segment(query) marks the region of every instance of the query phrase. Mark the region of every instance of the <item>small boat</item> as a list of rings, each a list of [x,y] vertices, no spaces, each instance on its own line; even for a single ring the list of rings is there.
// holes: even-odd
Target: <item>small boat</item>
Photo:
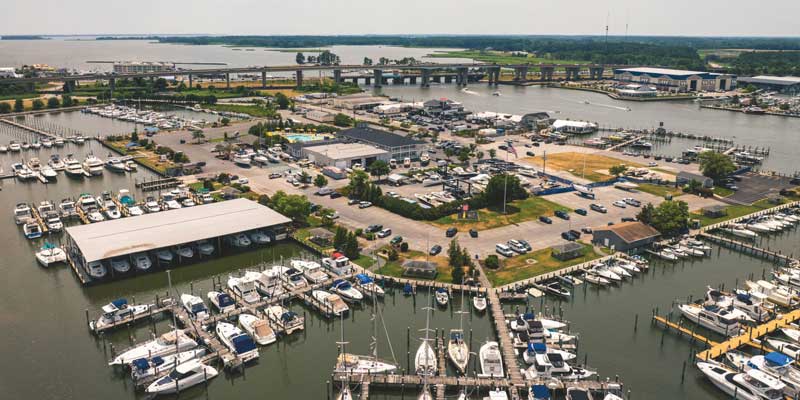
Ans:
[[[414,292],[415,291],[413,286],[409,283],[405,283],[403,287],[403,292],[404,296],[409,296],[413,294]]]
[[[587,379],[595,375],[595,372],[578,367],[572,367],[562,358],[560,354],[554,353],[549,353],[545,354],[536,354],[533,365],[524,371],[524,378],[532,380],[547,378],[556,378],[562,382],[569,381],[574,381]]]
[[[149,213],[154,213],[162,211],[161,206],[156,200],[152,198],[148,198],[144,206],[146,212]]]
[[[99,261],[93,261],[85,264],[85,268],[90,277],[96,279],[100,279],[104,278],[107,274],[107,270],[105,266]]]
[[[262,299],[257,290],[255,281],[247,279],[234,277],[229,277],[227,282],[228,288],[232,291],[234,296],[243,302],[251,304],[256,303]]]
[[[606,286],[610,284],[609,280],[605,278],[595,274],[587,272],[584,276],[584,280],[587,282],[600,286]]]
[[[462,374],[466,373],[469,360],[469,348],[467,344],[464,340],[464,334],[462,329],[452,329],[450,332],[450,336],[447,347],[447,351],[448,357],[453,364],[458,370]]]
[[[165,372],[187,362],[204,356],[207,351],[203,348],[198,348],[178,353],[164,356],[155,356],[148,358],[141,358],[134,360],[130,363],[131,371],[131,378],[136,384],[141,384],[155,378]]]
[[[180,259],[189,259],[193,257],[194,256],[194,252],[191,246],[183,245],[179,245],[181,246],[176,246],[174,249],[175,253],[179,256]]]
[[[4,153],[8,152],[8,147],[5,145],[0,145],[0,153]]]
[[[97,176],[102,175],[103,171],[103,165],[104,165],[103,161],[98,158],[91,153],[86,156],[82,165],[83,169],[93,176]]]
[[[745,353],[736,351],[732,351],[725,354],[725,360],[738,371],[743,372],[753,369],[759,370],[779,380],[786,385],[784,389],[784,394],[791,398],[795,397],[800,391],[800,372],[793,365],[795,361],[788,356],[779,352],[770,352],[764,355],[757,355],[751,356]]]
[[[268,319],[270,321],[288,336],[296,331],[304,329],[304,320],[300,318],[297,314],[287,309],[280,305],[274,305],[266,308],[264,312]]]
[[[146,392],[150,394],[172,394],[210,380],[218,375],[218,371],[214,368],[204,364],[197,360],[192,360],[179,365],[166,376],[155,381],[147,387]]]
[[[66,262],[66,254],[64,250],[48,242],[45,242],[41,249],[35,253],[35,256],[40,265],[47,267],[51,264]]]
[[[238,234],[230,235],[226,237],[228,241],[232,246],[240,248],[249,247],[252,243],[250,239],[243,232]]]
[[[189,294],[182,294],[180,298],[182,304],[184,308],[189,314],[190,318],[196,321],[203,321],[209,318],[209,311],[208,309],[200,297]]]
[[[353,400],[352,392],[347,384],[345,384],[341,389],[338,395],[337,394],[336,400]]]
[[[58,206],[58,210],[62,218],[70,218],[77,215],[77,211],[75,202],[69,199],[63,199]]]
[[[562,282],[568,285],[573,287],[581,285],[583,281],[576,277],[571,275],[563,275],[559,277]]]
[[[30,206],[26,203],[19,203],[15,206],[14,213],[14,219],[16,224],[19,225],[25,223],[33,217],[32,212]]]
[[[42,146],[41,142],[35,141],[31,143],[31,148],[33,149],[37,149],[37,150],[41,148]]]
[[[345,301],[352,302],[357,302],[362,301],[364,297],[362,293],[357,289],[348,281],[341,279],[335,279],[331,287],[331,291],[341,296]]]
[[[534,364],[535,360],[535,356],[541,354],[559,354],[565,361],[569,361],[575,359],[576,355],[572,353],[562,350],[548,347],[546,343],[528,343],[528,346],[525,352],[523,352],[523,358],[526,363],[530,364]]]
[[[252,243],[261,244],[266,244],[270,243],[271,239],[267,234],[262,231],[258,230],[254,230],[256,231],[251,231],[248,235],[251,240]]]
[[[105,168],[106,168],[114,172],[119,172],[123,173],[127,171],[127,169],[125,163],[119,159],[115,158],[109,158],[105,163]]]
[[[571,292],[562,286],[559,282],[554,281],[549,283],[548,283],[542,287],[545,291],[556,296],[564,298],[571,298]]]
[[[63,230],[63,223],[60,218],[58,213],[54,211],[49,212],[41,215],[44,222],[50,232],[59,232]]]
[[[196,204],[192,198],[187,197],[181,201],[181,206],[184,207],[192,207],[196,205]]]
[[[52,148],[53,146],[53,141],[49,138],[45,138],[41,141],[41,145],[46,148]]]
[[[60,147],[64,146],[65,142],[63,138],[61,137],[56,137],[54,141],[53,142],[55,146]]]
[[[233,156],[232,161],[236,164],[240,166],[250,166],[252,161],[249,155],[245,153],[238,153]]]
[[[436,376],[437,371],[437,361],[435,352],[429,342],[429,340],[423,339],[415,355],[415,370],[418,375]]]
[[[23,225],[23,230],[24,236],[28,239],[33,239],[40,238],[43,234],[42,228],[39,223],[32,219],[30,219],[25,223]]]
[[[303,272],[298,270],[294,268],[289,268],[280,266],[277,270],[279,274],[279,278],[286,284],[288,289],[297,289],[309,286],[308,280],[304,277]]]
[[[438,288],[435,292],[435,297],[436,303],[440,306],[445,307],[448,305],[449,299],[449,295],[446,288]]]
[[[547,386],[543,385],[532,385],[529,390],[528,395],[528,400],[551,400],[551,395],[550,390]]]
[[[181,330],[174,330],[163,334],[157,338],[142,343],[120,354],[111,361],[109,365],[118,365],[125,366],[137,359],[149,357],[164,356],[196,348],[198,344]]]
[[[161,249],[163,250],[156,250],[155,253],[156,257],[159,262],[163,262],[168,263],[172,262],[173,258],[174,258],[173,254],[170,250],[166,249]]]
[[[572,387],[568,387],[566,391],[566,400],[593,400],[593,396],[589,390],[582,388]]]
[[[313,284],[321,283],[326,281],[330,278],[328,274],[324,272],[321,265],[317,262],[304,260],[291,260],[290,264],[293,268],[303,272],[303,274],[308,281]]]
[[[57,171],[52,168],[49,166],[44,166],[40,169],[40,173],[46,180],[51,181],[57,179],[58,175]]]
[[[29,160],[27,164],[27,165],[29,169],[35,172],[38,172],[41,168],[41,164],[38,158],[34,157],[30,159]]]
[[[215,327],[215,331],[217,335],[230,351],[238,357],[242,362],[246,362],[257,359],[259,356],[258,348],[253,340],[250,336],[234,325],[226,322],[218,322]]]
[[[210,291],[207,293],[207,297],[210,301],[220,313],[225,313],[236,309],[236,304],[234,300],[227,293],[216,291]]]
[[[214,252],[214,247],[212,243],[211,245],[211,242],[207,240],[201,240],[197,242],[196,243],[196,247],[198,251],[198,253],[202,256],[209,256],[213,254]]]
[[[251,314],[244,313],[239,315],[238,319],[239,323],[242,327],[251,337],[255,339],[256,343],[260,345],[267,345],[273,343],[277,340],[275,332],[270,326],[267,320],[261,319]]]
[[[30,149],[31,146],[30,145],[28,142],[23,142],[21,146],[21,147],[23,150],[27,150]]]
[[[503,363],[501,354],[498,343],[493,341],[488,341],[479,349],[479,358],[481,369],[481,373],[478,374],[479,377],[496,377],[500,378],[504,377]]]
[[[314,290],[312,293],[312,297],[321,303],[325,310],[329,313],[337,317],[349,312],[349,308],[339,295],[330,293],[322,290]]]
[[[729,396],[734,396],[738,399],[745,400],[776,400],[784,398],[783,391],[785,385],[777,379],[772,377],[761,371],[753,369],[743,373],[735,372],[717,364],[702,362],[697,362],[697,367],[712,383]]]
[[[378,297],[384,297],[385,293],[384,289],[375,282],[372,278],[365,274],[361,273],[355,276],[358,287],[365,292],[372,294]]]
[[[104,214],[111,220],[117,219],[121,218],[122,214],[116,204],[112,201],[108,200],[103,205],[104,210]]]
[[[124,257],[115,257],[111,259],[110,264],[113,270],[118,273],[125,273],[130,270],[131,266],[127,258],[123,256]]]
[[[482,312],[486,310],[487,306],[487,301],[484,293],[479,293],[474,297],[473,298],[473,306],[477,311]]]
[[[9,151],[14,152],[18,152],[22,149],[20,144],[13,141],[9,143],[8,149]]]
[[[133,217],[138,216],[144,215],[144,211],[138,206],[134,205],[132,206],[128,206],[127,208],[129,216]]]
[[[95,321],[90,321],[89,326],[91,330],[98,331],[108,327],[133,321],[138,316],[148,313],[153,305],[149,304],[139,305],[129,305],[126,299],[117,299],[102,307],[103,314]]]
[[[152,262],[145,252],[138,252],[140,253],[135,253],[130,256],[132,263],[137,270],[142,271],[146,271],[152,266]]]
[[[800,346],[796,343],[786,341],[778,339],[766,339],[767,345],[771,348],[792,358],[793,359],[797,359],[800,354]]]

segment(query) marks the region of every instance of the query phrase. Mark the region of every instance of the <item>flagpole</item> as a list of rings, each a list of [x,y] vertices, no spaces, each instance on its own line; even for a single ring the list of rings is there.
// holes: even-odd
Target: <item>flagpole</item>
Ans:
[[[505,176],[504,183],[503,205],[503,215],[507,214],[506,210],[507,194],[507,187],[508,171],[503,172]],[[507,147],[506,152],[506,162],[508,162],[508,155],[510,151]],[[507,140],[507,146],[511,146],[511,142]]]

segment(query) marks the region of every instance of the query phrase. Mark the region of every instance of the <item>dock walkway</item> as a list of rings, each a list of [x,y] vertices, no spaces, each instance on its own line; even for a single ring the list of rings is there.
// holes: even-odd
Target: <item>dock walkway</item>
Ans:
[[[791,257],[775,251],[765,249],[740,241],[719,236],[704,232],[698,235],[698,237],[728,248],[756,257],[764,258],[768,261],[789,265],[797,263],[800,263],[800,260]]]
[[[779,318],[754,327],[748,327],[743,334],[731,338],[723,342],[714,344],[708,349],[702,352],[696,354],[696,358],[701,361],[705,361],[719,357],[730,351],[745,345],[757,347],[761,350],[761,345],[758,339],[787,326],[792,323],[800,319],[800,310],[795,310],[786,314]]]
[[[48,138],[54,139],[58,137],[58,136],[48,132],[35,128],[7,119],[0,118],[0,123],[4,123],[20,129],[28,131]]]

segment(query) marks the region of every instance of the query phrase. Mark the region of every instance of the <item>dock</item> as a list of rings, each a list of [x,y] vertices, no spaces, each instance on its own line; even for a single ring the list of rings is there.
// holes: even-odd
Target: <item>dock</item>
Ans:
[[[0,118],[0,123],[4,123],[23,130],[42,136],[53,139],[57,138],[57,136],[53,134],[40,129],[35,128],[22,124],[16,122],[8,119],[4,119]]]
[[[164,178],[148,179],[140,181],[137,179],[135,182],[135,186],[144,192],[161,190],[174,188],[181,184],[180,180],[174,177],[167,177],[169,178]]]
[[[580,271],[584,271],[598,263],[604,263],[609,260],[615,259],[621,256],[615,254],[595,259],[566,268],[561,269],[550,273],[544,274],[498,287],[496,289],[502,292],[520,292],[521,289],[532,286],[541,282],[549,280]]]
[[[758,339],[787,326],[792,323],[800,319],[800,310],[795,310],[786,314],[779,318],[754,327],[749,327],[743,334],[731,338],[723,342],[714,344],[708,349],[696,355],[697,360],[705,361],[719,357],[730,351],[746,345],[763,349]],[[767,348],[763,350],[769,351]]]
[[[774,251],[758,247],[748,243],[715,235],[706,232],[702,232],[697,237],[716,244],[733,249],[739,252],[780,264],[785,265],[790,265],[794,263],[800,263],[800,261],[788,255],[784,255],[779,251]]]

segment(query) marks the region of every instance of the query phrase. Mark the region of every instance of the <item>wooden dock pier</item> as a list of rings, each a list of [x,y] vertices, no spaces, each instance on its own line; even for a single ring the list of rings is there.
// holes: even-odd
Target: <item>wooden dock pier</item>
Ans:
[[[161,190],[174,188],[181,184],[180,180],[174,177],[169,177],[167,178],[147,179],[140,181],[135,179],[135,186],[144,192]]]
[[[800,310],[795,310],[776,319],[754,327],[747,328],[743,334],[731,338],[723,342],[712,344],[710,348],[696,355],[697,360],[704,361],[717,358],[732,350],[736,349],[744,345],[753,346],[760,349],[763,347],[757,339],[783,328],[800,319]],[[770,351],[768,349],[763,350]]]
[[[22,124],[16,122],[11,120],[7,119],[0,118],[0,123],[4,123],[20,129],[40,135],[49,138],[54,139],[58,137],[58,136],[48,132]]]
[[[739,252],[780,264],[785,265],[790,265],[794,263],[799,263],[800,261],[787,255],[782,254],[780,251],[774,251],[758,247],[754,245],[704,232],[697,235],[697,237],[722,246],[730,248]]]

